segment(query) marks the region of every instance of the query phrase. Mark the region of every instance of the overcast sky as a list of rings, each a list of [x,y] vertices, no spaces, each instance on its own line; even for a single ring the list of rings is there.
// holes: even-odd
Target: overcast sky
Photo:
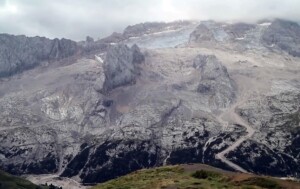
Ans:
[[[38,35],[52,38],[56,37],[60,38],[64,37],[76,40],[82,40],[88,35],[94,37],[95,39],[106,36],[115,31],[120,32],[128,25],[148,21],[169,21],[185,19],[194,19],[201,20],[212,19],[226,21],[254,21],[265,18],[281,18],[288,19],[299,22],[300,18],[300,0],[0,0],[0,33],[21,34],[32,36]]]

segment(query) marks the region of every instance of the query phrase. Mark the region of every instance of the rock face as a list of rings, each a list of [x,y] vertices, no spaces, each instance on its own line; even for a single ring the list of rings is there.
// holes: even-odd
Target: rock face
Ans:
[[[209,21],[202,23],[191,35],[189,40],[186,35],[187,29],[161,33],[161,27],[151,26],[148,30],[130,28],[132,40],[123,39],[123,35],[115,34],[116,44],[110,44],[109,39],[94,41],[88,37],[86,41],[77,43],[80,52],[66,64],[62,58],[73,52],[73,45],[64,48],[70,48],[64,56],[58,47],[59,53],[45,53],[46,60],[60,61],[44,67],[33,67],[30,71],[22,70],[22,74],[15,73],[16,77],[3,77],[0,81],[0,154],[0,168],[15,174],[50,174],[68,177],[84,183],[92,183],[102,182],[136,170],[160,165],[186,163],[205,163],[231,170],[239,166],[245,171],[272,175],[299,177],[299,128],[300,104],[299,57],[291,55],[277,43],[271,47],[262,36],[274,30],[272,22],[253,24],[228,24]],[[143,54],[137,45],[130,47],[135,40],[143,44]],[[168,40],[181,35],[185,36],[174,43]],[[28,50],[30,57],[38,57],[35,51]],[[45,42],[38,43],[52,45],[53,41],[44,38]],[[37,65],[44,59],[36,59]],[[161,26],[167,28],[175,24]],[[160,45],[153,45],[152,40]]]
[[[293,56],[299,56],[300,32],[300,26],[294,22],[277,19],[277,20],[265,22],[257,24],[252,24],[238,23],[234,24],[220,23],[212,21],[204,21],[191,33],[189,41],[190,45],[195,45],[199,44],[207,46],[216,46],[220,48],[224,47],[240,51],[241,50],[251,50],[255,49],[262,50],[267,52],[267,49],[279,50],[287,53]]]
[[[221,125],[212,117],[208,115],[193,115],[193,107],[189,104],[191,99],[185,99],[158,86],[164,86],[164,84],[157,84],[156,89],[150,89],[146,86],[127,86],[134,101],[128,104],[129,111],[121,116],[116,120],[117,128],[107,129],[107,133],[102,136],[101,142],[94,142],[95,146],[91,144],[81,151],[67,166],[61,176],[74,176],[79,174],[84,183],[91,183],[102,182],[130,172],[138,169],[156,166],[166,164],[175,164],[187,162],[206,162],[223,167],[227,166],[214,158],[214,154],[225,148],[229,144],[238,138],[238,134],[229,135],[221,132]],[[222,85],[232,86],[232,84],[226,69],[215,56],[198,55],[190,65],[190,68],[195,70],[202,77],[200,81],[195,80],[195,82],[209,84],[213,86],[211,90],[215,91],[208,94],[204,94],[197,91],[190,91],[190,93],[205,100],[212,98],[211,104],[202,106],[213,106],[215,109],[227,107],[233,100],[233,96],[228,96],[228,99],[218,102],[218,95],[228,89]],[[124,90],[119,98],[124,100],[122,96],[130,96]],[[78,159],[83,163],[77,165]],[[201,103],[196,102],[200,109]],[[139,88],[139,92],[135,91],[135,88]],[[123,51],[118,54],[123,56]],[[132,107],[131,103],[135,103]],[[210,143],[206,142],[210,139]],[[147,94],[145,97],[143,93]]]
[[[31,69],[40,65],[46,64],[60,60],[69,57],[76,55],[81,56],[90,55],[88,54],[94,53],[93,55],[97,53],[105,51],[109,46],[109,44],[107,44],[102,41],[95,41],[88,36],[86,41],[77,43],[77,42],[67,39],[56,39],[58,38],[52,40],[44,37],[27,37],[22,35],[18,36],[11,35],[5,34],[0,34],[0,77],[4,77],[14,75],[14,74],[23,72],[25,70]]]
[[[228,25],[224,27],[224,29],[229,35],[231,39],[240,38],[244,37],[247,33],[256,28],[256,26],[255,24],[239,23],[233,23],[235,24]]]
[[[80,48],[81,54],[94,55],[100,52],[104,52],[110,46],[105,41],[97,40],[99,41],[94,41],[94,39],[88,36],[87,36],[85,41],[82,41],[77,43]]]
[[[299,137],[300,132],[299,128],[300,124],[300,96],[298,88],[292,88],[288,91],[283,91],[273,94],[269,94],[263,97],[262,103],[255,99],[250,100],[238,109],[240,115],[258,130],[253,139],[245,142],[234,152],[228,154],[229,158],[251,171],[263,174],[271,174],[277,176],[296,175],[298,176],[300,170],[299,168],[300,164],[299,157],[300,153],[299,148]],[[239,159],[243,159],[243,161],[238,161]]]
[[[192,42],[197,42],[210,41],[214,41],[214,35],[212,31],[210,31],[208,27],[204,24],[201,24],[191,33],[189,41]]]
[[[162,22],[148,22],[134,25],[126,27],[123,33],[123,36],[126,38],[135,37],[147,34],[149,34],[162,31],[163,30],[166,28],[170,29],[168,30],[176,29],[176,28],[184,26],[189,25],[189,22],[187,21],[177,21],[175,22],[168,23]]]
[[[213,21],[203,21],[205,22],[201,22],[199,26],[192,32],[190,36],[189,43],[203,43],[210,44],[221,43],[229,41],[231,36],[230,37],[230,32],[227,32],[225,27],[226,26],[221,23],[217,23]]]
[[[109,132],[113,136],[106,139],[106,142],[102,142],[95,146],[89,146],[84,149],[74,158],[72,162],[68,164],[62,176],[74,176],[80,173],[80,178],[86,183],[93,183],[102,182],[139,169],[162,165],[165,163],[170,164],[176,164],[184,162],[202,162],[204,155],[212,164],[219,165],[223,164],[215,162],[206,155],[207,154],[213,154],[221,149],[217,149],[211,153],[209,148],[205,151],[205,155],[202,149],[208,138],[217,134],[220,126],[214,121],[205,119],[193,118],[189,120],[179,121],[177,118],[183,109],[180,104],[165,113],[165,117],[152,125],[132,125],[133,123],[114,130]],[[85,156],[86,153],[90,154]],[[83,162],[80,164],[77,162]]]
[[[159,22],[148,22],[134,25],[126,27],[122,33],[117,33],[115,32],[109,36],[105,38],[99,40],[98,42],[108,44],[124,43],[130,46],[137,44],[139,47],[156,48],[180,45],[182,42],[186,42],[186,40],[197,25],[198,24],[193,22],[187,21],[176,21],[171,23]]]
[[[199,69],[201,74],[201,79],[197,89],[198,93],[209,96],[212,110],[215,106],[215,108],[224,108],[228,107],[235,97],[235,90],[234,83],[229,76],[227,70],[214,55],[210,55],[204,56],[199,54],[194,60],[193,66],[197,69]]]
[[[104,64],[105,81],[104,86],[105,91],[108,91],[123,85],[135,83],[136,79],[136,78],[139,74],[139,70],[138,65],[144,61],[144,57],[139,48],[135,45],[130,49],[128,46],[124,45],[116,45],[118,46],[113,46],[109,48],[107,52],[106,57]]]
[[[300,27],[297,23],[289,21],[281,20],[275,20],[268,28],[264,33],[262,36],[263,43],[268,46],[275,46],[282,50],[287,52],[288,53],[293,56],[300,56],[300,45],[299,47],[300,41]]]
[[[1,169],[9,170],[12,174],[22,174],[26,173],[35,174],[45,174],[54,173],[60,171],[65,161],[67,161],[80,149],[82,137],[86,135],[90,132],[95,133],[100,133],[102,129],[106,125],[107,109],[109,105],[104,97],[94,89],[103,87],[104,79],[103,71],[96,61],[84,59],[82,59],[77,62],[66,66],[59,66],[55,68],[41,70],[37,68],[30,71],[31,75],[24,72],[20,78],[11,78],[11,81],[15,84],[7,86],[5,81],[1,81],[1,91],[5,91],[5,94],[1,93],[0,106],[3,111],[1,113],[1,125],[0,140],[2,145],[0,147],[0,159]]]
[[[53,61],[57,60],[74,55],[77,51],[77,46],[76,42],[70,40],[64,39],[56,39],[52,40],[42,37],[36,37],[16,36],[5,34],[0,34],[0,39],[1,43],[0,48],[0,76],[2,77],[11,75],[24,70],[32,68],[38,65],[44,61]]]

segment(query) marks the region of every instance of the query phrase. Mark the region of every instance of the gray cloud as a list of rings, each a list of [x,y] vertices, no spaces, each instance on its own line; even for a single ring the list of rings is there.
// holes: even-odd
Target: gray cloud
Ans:
[[[82,40],[88,35],[97,38],[106,36],[115,31],[121,31],[128,25],[148,21],[170,21],[182,19],[194,19],[201,20],[212,19],[222,21],[241,21],[252,22],[266,18],[270,19],[275,18],[280,18],[287,19],[299,22],[300,16],[300,0],[199,0],[75,0],[0,0],[0,33],[23,34],[33,36],[38,35],[52,38],[57,37],[61,38],[64,37],[76,40]]]

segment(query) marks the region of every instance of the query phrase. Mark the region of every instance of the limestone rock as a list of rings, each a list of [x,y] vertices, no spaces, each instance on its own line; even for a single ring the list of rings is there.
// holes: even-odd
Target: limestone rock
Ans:
[[[57,39],[51,40],[44,37],[35,37],[17,36],[5,34],[0,34],[0,76],[2,77],[12,75],[19,72],[29,69],[41,64],[44,61],[53,61],[68,57],[76,53],[78,48],[76,42],[66,39]]]
[[[209,96],[210,102],[212,107],[220,108],[224,108],[229,106],[231,102],[233,102],[235,98],[235,85],[232,79],[230,78],[226,68],[221,63],[214,55],[198,55],[194,60],[193,66],[200,71],[201,79],[199,83],[197,91],[202,95]]]
[[[136,78],[139,74],[139,70],[138,66],[144,59],[139,49],[136,45],[131,48],[125,45],[116,45],[118,46],[113,46],[108,49],[105,60],[104,65],[105,80],[104,87],[105,91],[109,91],[115,88],[119,87],[123,85],[134,84],[136,80]]]
[[[272,23],[264,33],[262,36],[262,40],[265,45],[270,46],[275,46],[288,53],[294,56],[300,57],[300,27],[297,23],[278,19],[273,22]]]

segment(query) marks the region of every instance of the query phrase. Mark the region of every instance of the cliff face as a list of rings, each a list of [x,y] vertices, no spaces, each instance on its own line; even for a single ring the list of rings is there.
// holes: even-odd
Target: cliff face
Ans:
[[[222,64],[214,55],[208,55],[204,56],[199,54],[194,60],[193,66],[200,71],[201,78],[198,86],[197,91],[203,95],[209,96],[211,107],[211,109],[225,108],[229,106],[233,101],[235,97],[235,85],[232,79],[230,78],[226,68]]]
[[[299,48],[300,40],[300,26],[296,23],[290,21],[282,20],[275,20],[268,28],[264,33],[262,36],[263,43],[269,47],[271,46],[275,46],[280,49],[290,54],[290,55],[299,57],[300,55],[300,46]]]
[[[125,45],[116,45],[118,46],[113,46],[108,49],[103,67],[106,79],[104,85],[104,89],[107,91],[111,90],[117,87],[128,84],[132,84],[135,83],[137,75],[141,74],[140,73],[139,70],[138,65],[144,61],[144,57],[142,53],[140,51],[139,47],[135,45],[131,48]]]
[[[42,62],[54,61],[58,60],[74,55],[78,51],[78,47],[76,42],[66,39],[56,39],[52,40],[42,37],[36,37],[16,36],[5,34],[0,34],[0,77],[9,76],[22,71],[28,69],[32,68],[38,65]]]

